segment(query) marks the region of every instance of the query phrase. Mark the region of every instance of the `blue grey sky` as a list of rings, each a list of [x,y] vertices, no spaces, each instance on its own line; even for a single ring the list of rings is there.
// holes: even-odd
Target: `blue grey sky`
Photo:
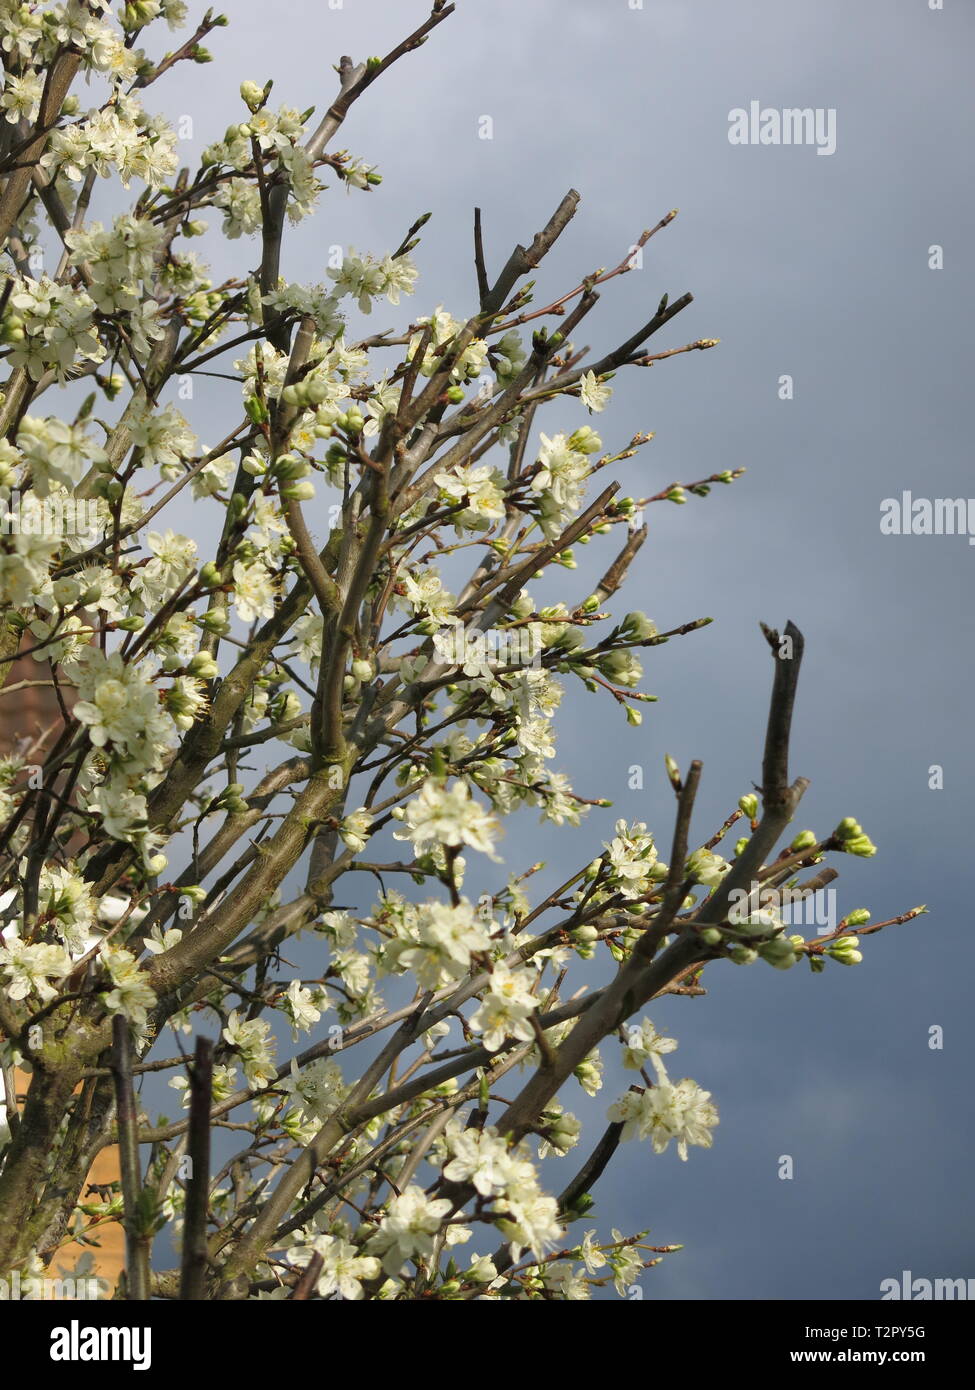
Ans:
[[[540,228],[570,185],[583,195],[579,212],[540,274],[540,294],[562,292],[589,270],[618,263],[641,230],[677,206],[681,215],[648,245],[642,269],[607,286],[583,340],[610,349],[650,315],[664,291],[696,300],[654,340],[654,351],[712,335],[721,345],[618,377],[611,410],[598,421],[607,443],[621,447],[638,428],[657,436],[624,471],[624,491],[639,495],[723,469],[746,467],[742,480],[683,507],[655,505],[626,599],[665,627],[708,614],[714,625],[648,655],[644,688],[659,696],[637,731],[582,692],[563,705],[558,762],[583,794],[614,799],[578,833],[528,825],[508,851],[512,870],[543,857],[558,871],[610,836],[615,815],[644,820],[668,845],[673,801],[662,775],[663,754],[705,762],[694,830],[702,842],[758,778],[771,666],[757,623],[797,622],[808,643],[796,715],[792,771],[813,778],[796,826],[827,833],[844,814],[857,817],[880,849],[873,861],[838,860],[840,908],[869,907],[877,921],[926,901],[932,915],[867,939],[859,969],[711,969],[706,1000],[670,999],[650,1011],[655,1023],[681,1041],[674,1066],[713,1092],[722,1116],[712,1151],[655,1157],[647,1145],[626,1144],[600,1187],[594,1225],[652,1230],[654,1241],[687,1246],[642,1279],[647,1299],[878,1299],[884,1277],[975,1277],[969,1184],[972,1146],[969,869],[972,833],[971,602],[975,553],[964,535],[881,535],[881,502],[888,497],[966,498],[969,493],[973,189],[957,157],[975,136],[970,79],[975,10],[958,0],[933,11],[925,0],[644,0],[460,0],[454,15],[356,104],[339,142],[381,170],[384,184],[370,196],[327,192],[315,219],[289,234],[283,267],[289,279],[321,280],[329,243],[390,251],[419,212],[433,211],[416,256],[422,278],[410,317],[444,304],[460,317],[474,308],[471,209],[482,207],[489,269]],[[194,118],[186,163],[240,115],[239,80],[275,78],[274,102],[324,109],[334,91],[333,62],[385,52],[426,14],[420,1],[232,0],[229,28],[212,35],[213,65],[180,68],[152,96],[168,115]],[[760,106],[835,109],[836,147],[729,144],[729,111]],[[584,596],[609,554],[580,552],[565,596]],[[193,417],[212,443],[227,399],[215,384]],[[232,242],[217,265],[238,272],[257,264],[257,243]],[[569,1106],[598,1125],[624,1077],[615,1073],[595,1102]],[[628,789],[631,765],[644,767],[644,790]],[[780,400],[781,376],[792,376],[795,399]],[[780,1180],[780,1156],[793,1157],[794,1178]],[[481,117],[492,117],[493,140],[477,138]],[[928,787],[933,765],[943,768],[943,789]],[[943,247],[943,269],[928,267],[933,246]],[[943,1048],[928,1047],[931,1027],[943,1028]],[[399,321],[377,307],[376,330]]]

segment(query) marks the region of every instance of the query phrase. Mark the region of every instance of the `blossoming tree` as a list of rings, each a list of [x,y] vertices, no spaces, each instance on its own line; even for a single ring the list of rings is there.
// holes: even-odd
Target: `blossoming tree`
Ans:
[[[621,821],[547,892],[532,890],[538,866],[500,864],[499,822],[534,811],[555,826],[577,825],[592,805],[555,768],[553,720],[566,687],[576,682],[639,725],[640,652],[705,625],[703,618],[663,633],[642,612],[609,613],[644,538],[643,509],[734,481],[738,468],[641,498],[619,497],[612,467],[648,443],[645,434],[608,447],[593,427],[558,429],[564,398],[600,416],[627,369],[714,345],[709,339],[652,352],[647,344],[691,299],[663,300],[624,343],[591,359],[571,339],[599,296],[674,214],[642,234],[626,259],[537,306],[530,278],[572,219],[579,196],[570,191],[542,230],[491,273],[475,215],[471,313],[409,312],[419,220],[387,255],[347,254],[314,285],[286,278],[285,227],[309,216],[328,185],[370,191],[381,177],[336,144],[346,114],[372,83],[451,15],[444,0],[386,57],[338,63],[338,90],[322,116],[270,104],[270,88],[245,81],[233,124],[192,169],[177,169],[175,131],[146,105],[175,64],[208,62],[203,40],[226,19],[210,12],[178,50],[153,58],[159,21],[184,25],[182,0],[0,2],[3,65],[0,214],[3,389],[0,432],[2,674],[30,654],[57,694],[56,726],[0,763],[0,1021],[5,1101],[0,1139],[0,1271],[41,1271],[73,1237],[96,1242],[99,1221],[125,1214],[128,1297],[585,1298],[596,1285],[625,1289],[669,1248],[586,1226],[595,1188],[622,1140],[646,1139],[656,1151],[711,1144],[718,1114],[707,1090],[669,1073],[675,1040],[659,1035],[645,1010],[663,994],[698,994],[724,963],[855,964],[868,913],[849,913],[827,938],[789,934],[781,893],[808,896],[835,877],[827,853],[874,853],[853,819],[779,847],[807,784],[788,778],[788,738],[803,641],[795,627],[767,633],[774,675],[761,782],[703,845],[690,832],[700,766],[660,769],[676,800],[662,853],[646,824]],[[201,444],[174,401],[176,383],[217,367],[238,379],[242,402],[212,448]],[[600,1091],[601,1047],[618,1048],[635,1084],[605,1102],[605,1130],[584,1140],[571,1090]],[[217,284],[186,243],[204,233],[207,212],[240,250],[238,274]],[[137,1093],[150,1072],[168,1073],[188,1113],[152,1120]],[[111,1142],[121,1146],[120,1192],[85,1192],[92,1157]],[[604,576],[590,592],[575,590],[573,545],[607,545]],[[361,338],[346,324],[385,300],[402,327]],[[207,543],[172,529],[188,497],[208,510]],[[99,210],[100,180],[140,189],[129,211]],[[464,895],[470,855],[494,876],[492,892]],[[543,606],[536,585],[561,572],[563,601]],[[14,1065],[30,1076],[19,1100]],[[191,1060],[180,1039],[199,1032]]]

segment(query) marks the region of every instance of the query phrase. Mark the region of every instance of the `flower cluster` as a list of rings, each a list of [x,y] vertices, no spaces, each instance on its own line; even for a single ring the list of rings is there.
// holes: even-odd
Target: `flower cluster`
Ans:
[[[608,1109],[610,1122],[622,1124],[622,1139],[649,1138],[656,1153],[665,1153],[671,1141],[675,1141],[680,1158],[686,1161],[689,1146],[711,1147],[713,1139],[711,1131],[718,1123],[717,1108],[711,1103],[709,1094],[688,1078],[675,1082],[670,1081],[662,1058],[677,1047],[675,1040],[659,1036],[649,1019],[644,1018],[638,1028],[630,1028],[629,1041],[624,1053],[624,1065],[638,1070],[648,1060],[656,1073],[656,1082],[643,1088],[632,1088]]]

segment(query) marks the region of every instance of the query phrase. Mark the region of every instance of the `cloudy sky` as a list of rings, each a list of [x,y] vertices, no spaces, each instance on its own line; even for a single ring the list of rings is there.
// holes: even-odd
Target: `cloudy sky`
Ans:
[[[672,799],[661,774],[663,753],[705,761],[695,827],[703,841],[758,778],[771,664],[757,624],[796,621],[807,640],[791,770],[813,778],[796,827],[827,833],[841,816],[854,814],[880,848],[875,860],[840,860],[840,910],[867,906],[878,921],[925,901],[931,915],[867,940],[863,966],[779,974],[764,967],[712,970],[708,999],[672,999],[652,1010],[654,1022],[680,1039],[680,1069],[713,1092],[723,1116],[712,1151],[655,1157],[646,1145],[627,1144],[599,1190],[599,1228],[651,1229],[654,1241],[687,1246],[643,1278],[645,1298],[876,1300],[884,1277],[975,1277],[969,1201],[972,922],[966,892],[972,840],[972,549],[964,535],[882,535],[880,506],[886,498],[967,498],[970,485],[969,323],[974,196],[957,157],[975,135],[969,71],[975,12],[960,0],[857,0],[459,0],[455,14],[356,105],[339,142],[381,170],[384,184],[371,196],[328,192],[315,219],[289,237],[283,267],[289,279],[321,280],[329,244],[390,251],[418,213],[433,212],[416,258],[423,276],[411,316],[444,304],[460,317],[474,308],[471,209],[482,207],[489,269],[497,270],[516,241],[528,242],[570,186],[581,192],[580,210],[541,274],[540,294],[562,292],[594,268],[618,263],[641,230],[677,206],[681,215],[648,246],[641,269],[608,286],[584,336],[597,351],[613,347],[651,314],[662,293],[694,292],[694,303],[654,340],[656,349],[716,336],[721,346],[620,378],[603,438],[620,448],[638,428],[657,436],[624,473],[624,491],[640,496],[723,469],[747,468],[741,481],[685,506],[656,505],[627,597],[664,627],[707,614],[715,624],[649,655],[645,688],[660,696],[636,731],[584,692],[563,706],[559,761],[582,793],[615,801],[575,835],[529,826],[509,852],[509,865],[574,863],[611,832],[614,815],[644,820],[668,843]],[[152,94],[168,115],[193,117],[186,163],[240,115],[239,81],[275,79],[274,101],[323,109],[335,90],[334,62],[386,52],[426,14],[421,0],[232,0],[230,28],[212,35],[213,65],[180,68]],[[804,145],[729,143],[729,112],[810,107],[835,121],[835,153]],[[583,552],[567,597],[584,593],[607,555]],[[217,265],[238,272],[257,264],[257,245],[234,242]],[[215,439],[223,402],[217,387],[194,408]],[[570,1106],[601,1123],[606,1091],[590,1107]],[[629,790],[629,768],[644,768],[644,790]],[[780,1179],[782,1155],[793,1158],[792,1180]],[[398,322],[377,309],[376,329]]]

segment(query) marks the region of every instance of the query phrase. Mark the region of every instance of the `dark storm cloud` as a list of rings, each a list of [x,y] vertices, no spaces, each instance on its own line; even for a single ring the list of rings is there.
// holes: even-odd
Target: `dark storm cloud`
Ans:
[[[656,505],[626,601],[667,626],[707,614],[715,624],[647,656],[645,688],[660,696],[637,731],[583,693],[562,707],[559,762],[585,795],[613,797],[616,807],[571,836],[531,826],[510,850],[511,866],[597,847],[617,814],[648,821],[666,846],[672,800],[661,773],[663,752],[706,764],[695,829],[704,840],[757,778],[771,667],[756,622],[793,620],[806,632],[807,652],[796,719],[793,771],[814,779],[796,826],[827,832],[842,815],[856,815],[881,850],[875,860],[841,862],[841,907],[870,906],[876,921],[926,900],[933,915],[868,941],[862,967],[777,975],[764,966],[713,971],[708,1000],[671,999],[651,1013],[681,1044],[676,1067],[713,1092],[723,1114],[712,1151],[693,1150],[687,1164],[630,1143],[599,1193],[598,1220],[688,1246],[644,1277],[646,1297],[871,1299],[904,1268],[932,1278],[975,1275],[964,1213],[972,1138],[970,1095],[970,917],[967,888],[972,823],[971,606],[975,552],[964,536],[880,535],[880,502],[903,492],[950,499],[973,493],[969,418],[972,187],[958,160],[974,134],[969,78],[975,12],[960,2],[932,12],[922,0],[701,0],[628,7],[626,0],[460,0],[457,14],[356,106],[340,140],[385,175],[377,194],[326,193],[314,220],[288,236],[287,277],[321,280],[328,243],[391,250],[418,213],[433,210],[417,259],[423,276],[409,313],[472,308],[471,207],[482,206],[490,266],[531,237],[570,185],[582,192],[581,210],[545,267],[540,290],[562,291],[595,267],[616,264],[641,230],[676,205],[681,216],[648,246],[643,269],[608,287],[585,332],[595,349],[612,347],[650,314],[663,292],[693,291],[696,302],[655,340],[662,348],[713,335],[722,345],[618,378],[611,410],[596,423],[620,448],[637,428],[657,437],[624,472],[624,490],[636,494],[743,465],[746,477],[684,507]],[[167,89],[166,112],[192,114],[197,149],[239,115],[239,80],[275,78],[274,102],[326,105],[339,55],[385,52],[425,10],[420,3],[235,0],[210,69],[179,70]],[[820,156],[813,145],[731,145],[728,113],[756,101],[764,108],[835,110],[836,153]],[[581,551],[566,591],[582,597],[608,555]],[[225,395],[197,401],[194,420],[214,438]],[[566,1101],[599,1123],[619,1077],[593,1103]],[[256,244],[228,247],[235,270],[258,259]],[[627,789],[630,765],[643,765],[645,791]],[[944,766],[944,790],[928,790],[929,767]],[[944,270],[929,270],[930,246],[944,247]],[[930,1026],[944,1028],[944,1050],[928,1048]],[[778,1178],[781,1155],[794,1158],[794,1179]],[[781,376],[792,376],[794,400],[778,399]],[[477,138],[481,117],[492,118],[493,140]],[[396,321],[377,306],[376,328]]]

